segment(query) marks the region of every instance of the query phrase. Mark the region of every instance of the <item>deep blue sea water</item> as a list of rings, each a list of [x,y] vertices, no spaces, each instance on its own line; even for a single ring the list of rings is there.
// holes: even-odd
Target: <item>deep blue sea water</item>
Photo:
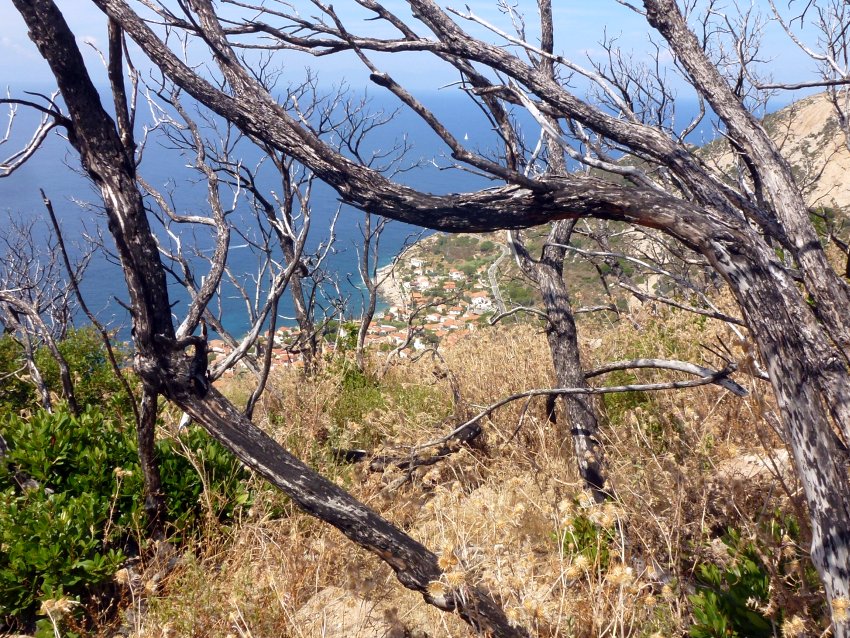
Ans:
[[[68,242],[78,243],[84,233],[103,232],[108,248],[112,245],[103,216],[97,210],[98,196],[86,178],[80,174],[78,158],[66,141],[53,133],[36,156],[9,178],[0,179],[0,232],[8,232],[8,215],[25,220],[46,216],[39,192],[42,187],[53,202]],[[162,142],[154,139],[146,147],[140,172],[148,182],[170,193],[176,212],[202,214],[207,210],[205,184],[199,182],[197,175],[185,168],[192,158],[165,147]],[[345,207],[336,222],[334,247],[325,264],[348,299],[347,314],[358,316],[362,298],[357,271],[357,244],[362,213]],[[129,328],[126,313],[116,299],[127,300],[121,268],[100,255],[91,262],[83,280],[82,289],[91,308],[126,339]],[[400,111],[388,125],[375,131],[367,143],[373,149],[386,149],[405,136],[411,146],[406,162],[437,157],[437,164],[449,165],[444,146],[423,122],[408,112]],[[428,102],[456,136],[470,145],[494,149],[494,136],[489,123],[469,100],[455,94],[437,94],[429,97]],[[433,193],[460,192],[494,184],[467,171],[440,169],[426,160],[420,167],[400,175],[396,179]],[[312,196],[313,219],[308,247],[314,249],[328,238],[331,221],[338,206],[336,194],[325,185],[317,185]],[[421,230],[404,224],[391,221],[381,240],[381,264],[389,263],[410,238]],[[231,288],[224,288],[221,297],[225,327],[237,335],[248,327],[244,303]],[[233,248],[228,259],[229,268],[248,285],[258,266],[258,259],[248,248]],[[33,115],[22,110],[9,143],[0,148],[3,157],[32,131]],[[181,226],[181,241],[187,246],[195,242],[202,250],[212,245],[202,229],[191,232]],[[171,287],[176,323],[182,318],[186,298],[177,285]],[[240,229],[250,231],[250,218],[244,204],[231,215]],[[279,325],[290,323],[294,312],[287,292],[282,299]],[[244,241],[234,234],[232,246],[245,245]],[[529,143],[533,145],[537,129],[532,124]],[[256,151],[247,151],[250,165],[257,157]],[[382,104],[374,100],[371,109],[382,110]],[[145,115],[139,110],[139,135]],[[81,206],[80,202],[92,202],[92,206]]]

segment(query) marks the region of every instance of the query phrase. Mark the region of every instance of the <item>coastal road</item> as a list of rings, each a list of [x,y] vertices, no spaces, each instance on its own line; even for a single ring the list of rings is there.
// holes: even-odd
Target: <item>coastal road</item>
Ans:
[[[487,273],[493,296],[496,301],[499,314],[507,312],[506,306],[503,299],[497,279],[497,273],[500,263],[509,256],[510,251],[507,245],[501,244],[502,253],[488,269]]]

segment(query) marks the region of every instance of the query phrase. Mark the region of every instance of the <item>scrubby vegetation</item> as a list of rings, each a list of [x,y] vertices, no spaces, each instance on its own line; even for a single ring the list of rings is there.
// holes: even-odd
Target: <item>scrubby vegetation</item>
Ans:
[[[122,582],[141,560],[153,556],[142,507],[143,489],[132,416],[126,396],[107,362],[102,346],[89,329],[71,332],[61,345],[77,376],[83,412],[74,416],[62,402],[51,413],[40,407],[26,379],[15,372],[20,367],[14,355],[18,347],[9,336],[0,339],[3,373],[10,382],[4,389],[0,433],[6,446],[0,460],[0,629],[37,629],[37,635],[53,636],[56,629],[69,636],[89,634],[117,620],[116,607],[123,599]],[[247,475],[234,458],[197,426],[178,432],[163,432],[157,446],[168,504],[168,543],[187,548],[194,542],[205,543],[234,523],[252,499]],[[58,373],[52,371],[48,353],[37,353],[52,390],[59,390]]]
[[[447,581],[433,587],[482,583],[495,590],[513,618],[544,636],[725,636],[802,635],[828,623],[814,572],[806,558],[807,529],[780,440],[769,426],[771,404],[760,382],[750,381],[750,398],[738,399],[714,387],[649,395],[614,395],[604,400],[606,442],[617,498],[603,505],[591,504],[572,468],[568,438],[545,421],[542,404],[509,406],[487,422],[482,438],[442,462],[408,473],[391,467],[379,473],[343,463],[330,452],[311,456],[322,471],[344,482],[356,495],[439,553]],[[169,627],[179,635],[319,635],[340,618],[341,608],[360,609],[360,627],[348,626],[349,635],[375,635],[375,627],[418,635],[466,636],[470,630],[457,619],[440,614],[397,586],[388,568],[367,554],[347,549],[338,533],[289,508],[280,495],[259,488],[250,517],[212,552],[195,554],[172,577],[164,594],[152,600],[140,634],[155,635]],[[440,366],[426,360],[398,365],[381,382],[356,376],[343,365],[308,383],[294,375],[281,375],[264,405],[266,428],[302,454],[328,447],[376,441],[375,454],[434,438],[449,428],[451,393]],[[543,336],[526,325],[488,331],[445,350],[446,365],[457,374],[464,398],[457,421],[495,398],[522,388],[551,385]],[[606,338],[586,353],[591,361],[632,356],[653,345],[682,358],[700,359],[700,344],[730,337],[725,331],[680,313],[646,312],[638,317],[638,326],[594,327]],[[343,420],[347,439],[338,437]],[[654,371],[641,379],[664,377]]]
[[[822,631],[828,621],[818,580],[807,558],[808,524],[781,440],[772,428],[772,404],[764,382],[742,379],[752,394],[742,400],[714,386],[674,392],[608,395],[602,402],[603,430],[616,498],[598,506],[585,495],[573,467],[568,435],[546,421],[542,401],[507,406],[485,422],[482,436],[448,457],[410,472],[391,464],[380,470],[342,459],[338,450],[359,447],[387,456],[439,436],[483,405],[518,390],[552,385],[544,336],[531,326],[516,325],[481,332],[444,350],[445,361],[400,361],[381,379],[377,352],[373,372],[361,373],[339,354],[313,379],[279,369],[256,418],[270,434],[438,553],[447,580],[434,588],[483,583],[494,591],[512,618],[544,636],[793,636]],[[466,636],[469,628],[398,587],[386,564],[346,543],[337,532],[296,511],[287,498],[246,473],[198,429],[175,433],[176,414],[163,413],[158,444],[169,501],[169,537],[166,544],[145,539],[134,437],[125,417],[90,404],[78,419],[60,408],[52,415],[21,405],[24,419],[8,411],[1,429],[9,447],[2,472],[0,587],[6,626],[25,628],[38,619],[40,631],[108,635],[119,625],[132,636],[391,635]],[[644,307],[632,324],[586,325],[594,335],[584,352],[589,362],[637,356],[647,351],[694,361],[706,355],[700,344],[733,340],[725,328],[684,313]],[[463,402],[454,405],[448,373],[456,375]],[[637,372],[641,381],[663,379],[666,372]],[[342,633],[327,633],[347,610]],[[236,377],[225,390],[244,394]]]

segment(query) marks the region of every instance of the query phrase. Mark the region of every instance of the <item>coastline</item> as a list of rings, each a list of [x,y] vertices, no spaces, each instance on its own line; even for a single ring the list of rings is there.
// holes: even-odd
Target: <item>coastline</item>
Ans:
[[[402,310],[406,308],[406,296],[400,280],[396,276],[397,269],[404,255],[402,252],[392,263],[382,267],[377,270],[378,292],[379,297],[390,306],[394,306]]]

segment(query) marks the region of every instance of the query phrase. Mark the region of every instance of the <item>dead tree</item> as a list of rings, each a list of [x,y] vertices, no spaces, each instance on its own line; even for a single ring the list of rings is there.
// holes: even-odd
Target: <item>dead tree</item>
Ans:
[[[696,94],[710,105],[742,160],[746,178],[733,185],[706,165],[667,120],[649,123],[637,116],[631,96],[599,73],[500,31],[470,11],[449,13],[431,0],[408,0],[414,17],[407,21],[374,0],[360,0],[359,5],[394,32],[394,36],[352,33],[330,6],[317,4],[325,19],[315,21],[280,6],[273,11],[251,6],[244,20],[219,21],[210,0],[181,3],[179,14],[146,2],[161,13],[149,24],[124,0],[92,0],[115,23],[119,24],[161,71],[196,100],[246,133],[297,159],[335,189],[344,202],[385,217],[448,231],[475,231],[526,227],[554,220],[596,217],[658,229],[701,256],[729,285],[770,378],[811,516],[813,559],[834,609],[844,609],[850,594],[850,498],[846,486],[846,443],[850,438],[850,325],[850,287],[829,265],[792,171],[747,105],[747,77],[718,49],[717,38],[729,36],[731,30],[712,28],[719,12],[700,13],[689,3],[685,14],[673,0],[645,0],[638,4],[622,2],[622,10],[641,14]],[[521,635],[487,597],[477,591],[448,598],[427,594],[426,583],[440,576],[432,553],[400,534],[334,486],[319,479],[254,428],[215,391],[190,384],[189,360],[182,351],[198,341],[173,329],[162,269],[133,177],[133,167],[113,121],[101,107],[70,32],[52,2],[15,0],[42,55],[49,61],[70,114],[71,140],[103,194],[130,293],[136,330],[136,368],[145,385],[172,400],[308,511],[332,523],[393,566],[401,581],[443,609],[457,609],[474,624],[497,635]],[[458,164],[492,177],[499,185],[480,191],[436,196],[395,182],[325,144],[262,87],[235,48],[261,32],[275,46],[326,55],[349,49],[361,58],[374,84],[390,92],[427,122]],[[371,52],[413,51],[433,56],[457,69],[463,84],[499,130],[498,110],[510,103],[554,117],[568,133],[572,124],[605,139],[613,153],[627,152],[639,161],[619,164],[602,157],[591,158],[603,173],[527,175],[510,157],[510,143],[498,157],[470,150],[421,102],[372,61]],[[210,83],[182,60],[154,30],[163,26],[197,40],[217,66],[220,84]],[[529,55],[551,57],[558,72],[551,78],[525,59]],[[833,614],[833,633],[840,638],[850,635],[846,613]],[[493,42],[474,36],[463,23],[490,30]],[[776,245],[795,263],[793,273],[777,255]],[[582,95],[576,87],[583,82],[592,88]],[[805,8],[829,4],[806,1]],[[575,82],[560,81],[568,73]]]
[[[203,284],[178,331],[174,329],[165,273],[159,254],[159,248],[148,221],[143,198],[137,186],[132,151],[119,134],[120,128],[105,110],[86,70],[74,37],[56,6],[49,1],[16,5],[27,24],[34,42],[50,64],[69,112],[69,136],[87,172],[101,192],[110,228],[125,275],[132,311],[135,349],[134,366],[148,398],[164,395],[200,423],[258,473],[290,495],[303,509],[336,526],[351,539],[375,553],[393,568],[402,584],[422,593],[428,602],[444,610],[457,610],[472,626],[499,636],[524,636],[526,632],[511,626],[504,613],[487,593],[472,585],[460,591],[430,589],[428,585],[440,579],[441,572],[434,554],[283,450],[275,441],[255,426],[210,384],[206,375],[206,343],[203,338],[192,334],[202,315],[203,307],[197,300],[208,301],[209,292]]]
[[[378,293],[382,278],[388,277],[390,272],[379,276],[378,269],[380,238],[387,220],[379,217],[373,227],[373,217],[367,210],[361,228],[362,241],[358,251],[358,269],[361,281],[366,289],[366,295],[361,312],[360,324],[358,329],[355,353],[356,364],[359,370],[365,371],[365,355],[366,339],[377,307]]]
[[[546,325],[546,333],[557,383],[562,387],[582,387],[587,385],[580,354],[577,330],[568,287],[564,277],[565,245],[568,241],[576,220],[559,220],[553,224],[539,259],[534,259],[526,247],[519,232],[508,232],[508,241],[520,269],[538,288],[542,296]],[[572,439],[576,464],[585,486],[599,503],[611,494],[611,486],[606,484],[606,470],[603,450],[598,437],[598,412],[592,396],[571,394],[562,396],[565,409],[566,429]],[[548,156],[541,173],[557,176],[567,174],[565,155],[559,131],[560,125],[556,118],[539,113],[541,120],[541,136],[524,173],[529,176],[536,168],[534,158],[544,154]],[[551,80],[555,80],[555,66],[553,61],[554,27],[550,3],[541,3],[539,12],[541,37],[540,54],[532,57],[530,61],[541,75]],[[505,155],[513,161],[513,170],[517,170],[522,156],[517,141],[519,136],[502,110],[494,104],[492,108],[501,124],[500,128],[506,142],[513,142],[513,148]],[[556,423],[555,395],[549,395],[547,409],[550,421]],[[518,37],[525,39],[525,26],[522,21],[513,20]]]
[[[0,321],[8,334],[13,334],[20,345],[25,366],[45,409],[52,412],[52,401],[48,384],[36,360],[36,353],[39,348],[45,348],[58,366],[62,395],[73,413],[78,413],[78,409],[70,367],[57,345],[71,327],[75,303],[73,287],[67,280],[59,255],[56,237],[47,227],[38,231],[35,222],[19,223],[10,217],[6,222],[6,231],[0,241]],[[91,253],[85,255],[67,276],[78,278],[83,274]]]

